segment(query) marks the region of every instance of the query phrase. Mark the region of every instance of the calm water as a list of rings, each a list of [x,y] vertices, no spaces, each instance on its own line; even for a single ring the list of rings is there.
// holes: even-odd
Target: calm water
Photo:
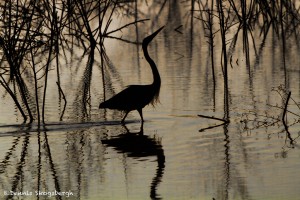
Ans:
[[[107,39],[105,45],[110,62],[105,71],[105,90],[102,82],[100,58],[97,53],[92,72],[89,104],[85,112],[82,106],[83,88],[86,70],[87,56],[82,58],[82,51],[78,50],[69,56],[69,60],[60,60],[61,70],[61,85],[67,99],[67,107],[60,121],[64,102],[60,101],[56,81],[56,72],[50,72],[51,79],[48,92],[47,107],[47,125],[38,132],[36,123],[30,126],[18,126],[23,120],[17,111],[10,97],[1,90],[0,167],[0,197],[5,198],[5,192],[14,191],[28,193],[13,197],[17,199],[37,199],[34,191],[49,192],[57,191],[70,193],[70,197],[65,193],[62,199],[205,199],[300,199],[300,151],[298,141],[300,126],[298,120],[299,116],[288,113],[289,131],[296,143],[292,146],[281,121],[283,109],[276,108],[284,105],[284,101],[276,91],[271,90],[283,85],[291,91],[292,97],[296,102],[300,102],[300,77],[299,42],[291,38],[287,41],[286,59],[284,68],[281,42],[271,32],[263,44],[258,31],[254,33],[259,56],[250,51],[250,66],[246,65],[242,44],[242,39],[238,40],[229,69],[229,114],[231,123],[213,128],[219,121],[198,117],[198,114],[224,118],[223,79],[220,63],[220,42],[216,37],[215,46],[216,88],[214,92],[209,52],[206,40],[196,20],[192,35],[188,17],[184,14],[188,11],[175,3],[163,9],[161,16],[157,21],[146,22],[139,31],[140,40],[161,26],[166,25],[165,29],[154,39],[149,48],[150,55],[157,64],[162,80],[160,103],[153,107],[149,106],[144,109],[145,122],[142,127],[136,110],[128,115],[126,126],[121,126],[122,113],[115,111],[98,109],[99,103],[103,101],[105,92],[106,99],[130,84],[149,84],[152,80],[151,71],[144,59],[140,46]],[[122,34],[126,38],[135,40],[135,27]],[[299,115],[300,110],[291,100],[288,109]],[[154,18],[157,7],[145,14],[150,18]],[[127,21],[116,22],[111,25],[114,29]],[[47,199],[49,194],[42,193],[39,199]],[[174,29],[182,25],[179,32]],[[250,42],[250,50],[254,48]],[[142,129],[144,134],[138,134]]]

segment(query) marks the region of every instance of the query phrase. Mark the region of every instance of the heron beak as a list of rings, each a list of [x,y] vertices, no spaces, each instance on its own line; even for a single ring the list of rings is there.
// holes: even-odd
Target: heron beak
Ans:
[[[163,26],[160,28],[151,35],[148,37],[152,37],[152,39],[165,27]]]
[[[156,31],[147,37],[143,40],[143,43],[147,43],[147,44],[151,42],[153,39],[165,26],[163,26]]]

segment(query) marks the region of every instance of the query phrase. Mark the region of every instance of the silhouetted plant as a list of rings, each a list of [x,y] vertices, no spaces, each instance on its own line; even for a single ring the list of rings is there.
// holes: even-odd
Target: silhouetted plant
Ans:
[[[277,105],[267,104],[270,109],[263,112],[264,113],[259,113],[252,111],[248,111],[247,113],[243,113],[241,117],[241,122],[243,125],[243,129],[248,132],[254,130],[258,129],[263,128],[267,129],[271,127],[277,127],[281,130],[275,133],[271,133],[268,135],[274,134],[285,133],[291,147],[294,145],[295,141],[299,136],[299,135],[293,138],[292,134],[289,130],[289,127],[300,123],[300,115],[294,110],[292,111],[288,109],[288,107],[290,100],[294,103],[294,105],[300,109],[300,104],[295,101],[291,95],[291,92],[286,89],[282,84],[276,88],[273,88],[272,91],[276,92],[280,96],[282,101],[281,105],[275,104]],[[293,121],[290,123],[287,122],[287,114],[293,115],[294,117]],[[283,128],[279,128],[283,126]]]
[[[84,54],[88,53],[89,57],[86,70],[83,87],[82,100],[83,108],[90,102],[89,91],[94,60],[94,55],[96,48],[102,56],[105,51],[104,44],[105,37],[127,41],[121,38],[112,35],[121,30],[144,20],[134,21],[115,30],[109,30],[113,15],[120,4],[118,1],[103,0],[97,1],[96,0],[88,1],[69,0],[65,1],[58,0],[32,1],[10,0],[2,2],[0,6],[2,11],[0,21],[0,47],[3,53],[0,69],[0,83],[13,100],[25,121],[29,118],[30,123],[37,119],[39,126],[41,120],[44,124],[46,120],[45,113],[47,96],[48,76],[48,72],[53,69],[55,63],[56,69],[59,99],[63,98],[66,103],[66,98],[60,85],[60,75],[59,56],[66,56],[65,51],[67,50],[72,52],[74,45],[84,49]],[[32,85],[36,89],[28,90]],[[40,104],[39,102],[40,96],[42,99]],[[98,23],[98,27],[93,25]]]
[[[223,73],[224,83],[224,119],[227,120],[229,119],[229,97],[228,78],[228,64],[227,59],[228,61],[227,54],[227,50],[226,43],[227,45],[226,38],[226,33],[228,30],[228,24],[225,22],[227,22],[229,18],[225,16],[225,15],[223,7],[223,2],[220,0],[218,0],[216,1],[217,5],[217,11],[219,16],[220,33],[222,44],[222,59],[221,64]]]
[[[200,3],[199,8],[200,6],[200,13],[199,17],[195,17],[203,22],[204,32],[206,38],[208,38],[207,44],[208,42],[209,46],[209,54],[211,62],[212,74],[213,82],[214,102],[215,105],[215,96],[216,86],[215,67],[214,63],[215,65],[214,59],[215,61],[214,48],[214,40],[215,36],[218,31],[219,30],[215,31],[214,28],[214,18],[217,17],[214,10],[213,11],[214,5],[214,0],[211,0],[211,4],[209,6],[207,0],[206,4]]]
[[[283,60],[285,60],[287,33],[297,38],[299,33],[300,16],[299,5],[292,1],[259,1],[255,0],[247,1],[243,0],[237,1],[233,0],[223,1],[216,1],[215,5],[213,0],[208,0],[206,1],[198,1],[200,14],[198,19],[200,19],[205,30],[204,31],[206,37],[208,37],[208,43],[209,43],[212,68],[214,70],[214,56],[213,52],[214,44],[214,37],[218,31],[221,41],[221,46],[218,48],[222,49],[220,65],[222,66],[222,69],[224,81],[224,102],[225,120],[229,117],[228,113],[229,109],[228,100],[229,96],[228,75],[228,60],[232,68],[232,56],[239,38],[240,32],[242,32],[243,49],[251,85],[252,83],[250,64],[250,45],[252,42],[252,46],[256,59],[255,65],[257,65],[260,59],[262,51],[266,38],[269,33],[270,28],[273,28],[273,33],[275,33],[282,43]],[[256,42],[252,33],[256,27],[260,28],[261,30],[262,41],[258,53],[256,49]],[[219,26],[213,26],[214,18],[216,18],[219,22]],[[232,32],[230,38],[228,36],[228,31]],[[284,72],[286,73],[287,70],[284,63]],[[238,60],[236,62],[238,65]]]
[[[23,65],[27,55],[29,55],[32,49],[40,47],[44,44],[38,42],[43,35],[41,31],[43,19],[38,17],[36,10],[39,4],[34,1],[20,1],[6,1],[1,7],[3,11],[1,21],[0,45],[4,55],[5,64],[8,64],[9,68],[2,65],[2,69],[6,71],[1,74],[3,84],[6,85],[6,89],[14,100],[19,102],[17,94],[13,95],[10,88],[9,83],[15,82],[18,88],[18,92],[24,105],[25,105],[27,113],[29,117],[29,121],[32,122],[34,118],[32,112],[33,107],[31,106],[32,102],[31,95],[28,89],[27,83],[24,79],[26,69]],[[18,105],[18,108],[22,114],[26,123],[27,117]],[[9,76],[3,76],[9,74]]]

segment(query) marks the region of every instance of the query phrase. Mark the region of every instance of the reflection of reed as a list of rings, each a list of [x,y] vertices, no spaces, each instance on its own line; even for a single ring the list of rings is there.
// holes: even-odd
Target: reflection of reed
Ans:
[[[56,171],[54,163],[52,157],[50,146],[48,140],[47,132],[44,132],[45,144],[44,142],[45,149],[47,153],[47,158],[48,156],[51,171],[51,175],[52,174],[55,186],[55,190],[58,192],[60,192],[61,191],[59,182]],[[58,195],[57,198],[60,199],[61,199],[61,196]]]
[[[225,147],[224,152],[225,157],[224,160],[225,160],[224,165],[225,184],[225,192],[224,199],[229,199],[229,189],[231,176],[230,175],[230,139],[228,133],[228,124],[225,124],[224,127],[224,135],[225,137],[224,142],[225,140],[224,149]]]
[[[143,134],[143,125],[139,133],[133,133],[128,130],[126,126],[124,126],[127,131],[124,133],[113,137],[109,139],[103,139],[101,140],[104,145],[112,147],[119,152],[126,153],[130,157],[138,158],[142,157],[157,156],[157,161],[158,165],[157,168],[156,173],[152,181],[150,188],[150,195],[151,199],[160,199],[160,197],[157,193],[157,187],[162,180],[163,175],[165,166],[165,159],[164,152],[160,143],[156,138],[151,138]]]
[[[4,173],[6,169],[7,166],[9,165],[11,157],[12,157],[14,152],[15,152],[19,142],[21,138],[21,136],[18,136],[14,141],[12,146],[6,154],[3,160],[2,162],[1,160],[0,167],[0,174]]]
[[[249,195],[249,191],[248,190],[247,185],[241,176],[239,175],[240,173],[237,167],[235,166],[234,161],[237,159],[233,157],[233,155],[234,147],[232,141],[234,140],[230,137],[234,137],[233,135],[231,136],[228,128],[230,124],[226,123],[228,124],[224,124],[223,129],[224,138],[223,141],[223,154],[222,159],[223,167],[223,171],[222,173],[224,178],[223,178],[221,183],[220,186],[220,190],[216,199],[222,199],[226,200],[235,198],[232,196],[231,189],[237,186],[235,195],[239,194],[241,199],[251,199]]]
[[[30,135],[27,133],[24,138],[24,140],[22,146],[23,147],[21,153],[20,160],[16,167],[16,171],[15,175],[13,179],[11,191],[16,191],[17,187],[21,185],[22,185],[23,169],[24,164],[25,166],[25,158],[27,154],[28,149],[29,139]],[[9,195],[8,194],[7,199],[11,198],[13,197]]]
[[[37,136],[38,147],[37,152],[37,161],[36,163],[31,155],[32,152],[30,147],[31,135],[30,133],[25,131],[25,135],[17,137],[12,146],[3,160],[0,165],[1,182],[7,179],[9,182],[5,184],[3,189],[6,191],[12,191],[18,193],[31,193],[30,196],[34,196],[36,195],[35,191],[40,192],[50,192],[52,191],[49,187],[51,184],[48,179],[46,174],[42,172],[42,169],[47,169],[47,165],[49,165],[49,172],[51,173],[55,191],[59,193],[61,190],[58,174],[57,175],[55,164],[52,157],[50,145],[48,139],[47,131],[42,134],[38,131]],[[18,161],[14,160],[16,152],[20,147],[20,157]],[[13,199],[17,196],[9,194],[4,198],[8,199]],[[56,195],[56,199],[62,199],[61,195]],[[43,157],[48,161],[42,164]],[[20,143],[20,139],[24,139],[22,143]],[[38,194],[37,199],[41,198]],[[14,173],[13,177],[9,176]],[[19,197],[22,198],[23,194]],[[34,183],[31,186],[30,183]],[[42,140],[43,135],[44,139]],[[37,180],[36,182],[33,180]]]
[[[37,135],[38,139],[38,157],[37,172],[37,190],[40,191],[41,189],[41,171],[42,165],[41,160],[42,162],[42,158],[41,154],[42,156],[41,150],[42,146],[41,141],[41,135],[40,130]]]

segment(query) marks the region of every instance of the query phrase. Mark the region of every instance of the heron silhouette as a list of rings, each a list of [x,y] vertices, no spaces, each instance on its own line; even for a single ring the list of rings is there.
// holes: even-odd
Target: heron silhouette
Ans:
[[[145,59],[149,64],[151,68],[153,76],[153,80],[152,84],[146,85],[130,85],[125,89],[111,98],[104,102],[100,103],[99,108],[106,108],[119,110],[125,112],[125,116],[123,118],[121,122],[124,123],[125,119],[130,111],[137,110],[139,113],[142,122],[144,122],[142,110],[145,106],[151,103],[153,106],[158,100],[161,83],[161,79],[157,68],[155,63],[149,55],[147,48],[149,44],[153,39],[164,27],[164,26],[145,38],[142,43],[142,47]]]

